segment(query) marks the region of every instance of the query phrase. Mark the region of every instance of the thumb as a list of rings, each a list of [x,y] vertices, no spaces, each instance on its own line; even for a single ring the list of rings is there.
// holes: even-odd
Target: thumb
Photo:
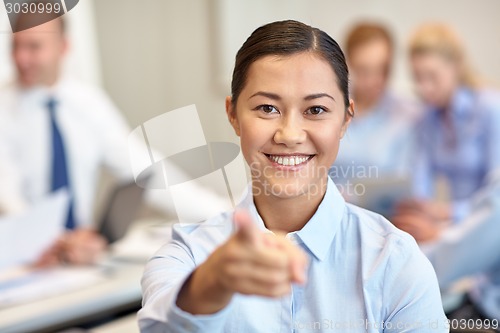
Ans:
[[[249,244],[256,245],[260,242],[260,232],[254,223],[248,211],[244,210],[236,210],[233,216],[236,232],[236,237],[240,239],[240,240]]]

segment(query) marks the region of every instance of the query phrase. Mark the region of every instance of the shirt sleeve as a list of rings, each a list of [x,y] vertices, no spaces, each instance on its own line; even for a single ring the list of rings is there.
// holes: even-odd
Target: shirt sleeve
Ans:
[[[419,249],[414,239],[407,235],[399,239],[390,255],[383,287],[384,287],[382,305],[386,312],[386,321],[384,325],[384,332],[448,332],[447,320],[444,314],[437,278],[430,263]]]
[[[458,279],[490,270],[499,263],[498,253],[500,253],[500,237],[498,231],[500,224],[500,184],[494,184],[482,190],[473,201],[471,212],[461,223],[444,231],[439,239],[432,243],[423,245],[422,249],[433,264],[441,286],[445,288]]]
[[[184,311],[176,305],[177,295],[184,284],[196,267],[195,259],[192,252],[187,246],[180,233],[174,228],[172,242],[162,248],[150,261],[147,265],[142,279],[143,299],[143,306],[138,315],[139,326],[142,333],[172,332],[179,333],[200,333],[211,332],[215,333],[222,332],[231,308],[231,304],[217,313],[210,315],[194,315]]]

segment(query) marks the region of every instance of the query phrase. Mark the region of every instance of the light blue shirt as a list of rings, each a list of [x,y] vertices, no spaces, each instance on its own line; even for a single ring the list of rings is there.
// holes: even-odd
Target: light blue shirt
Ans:
[[[440,111],[435,109],[430,109],[417,128],[417,140],[418,150],[415,163],[414,178],[415,194],[423,198],[432,199],[435,195],[434,185],[437,176],[442,176],[446,179],[449,186],[451,199],[454,205],[454,213],[455,221],[463,218],[469,210],[469,200],[475,192],[484,186],[486,175],[500,166],[500,96],[490,91],[475,91],[465,88],[459,88],[453,97],[451,105],[451,127],[446,125]]]
[[[183,311],[175,305],[178,292],[186,279],[214,250],[217,246],[226,241],[234,231],[231,213],[225,213],[198,226],[174,226],[172,241],[160,249],[147,265],[142,281],[143,295],[143,306],[138,315],[141,332],[198,332],[202,333],[233,332],[243,333],[296,332],[448,332],[446,319],[443,312],[437,280],[431,265],[419,249],[412,237],[396,228],[381,216],[346,203],[330,178],[327,191],[315,214],[300,231],[290,233],[286,236],[305,251],[309,258],[308,279],[304,286],[293,285],[291,294],[280,298],[268,298],[236,294],[226,308],[212,315],[193,315]],[[239,206],[248,210],[259,228],[268,232],[256,209],[250,193]]]
[[[394,177],[402,177],[407,176],[411,165],[412,139],[411,130],[414,126],[420,111],[416,104],[408,100],[397,98],[392,94],[386,93],[377,106],[361,115],[357,115],[353,118],[345,135],[341,142],[338,155],[334,164],[330,170],[330,175],[337,185],[344,185],[351,180],[359,180],[363,178]]]
[[[497,325],[500,320],[500,193],[500,169],[493,179],[474,198],[471,202],[472,209],[469,215],[460,223],[443,231],[439,239],[431,243],[425,244],[422,248],[434,266],[442,289],[446,289],[451,286],[453,282],[465,277],[476,276],[475,285],[470,295],[475,304],[491,319],[497,319]]]

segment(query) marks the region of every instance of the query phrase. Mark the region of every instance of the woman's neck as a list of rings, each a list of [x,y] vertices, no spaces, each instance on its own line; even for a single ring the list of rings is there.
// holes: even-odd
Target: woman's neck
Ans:
[[[316,212],[326,192],[327,182],[321,185],[321,190],[316,193],[306,193],[295,197],[283,198],[267,194],[263,191],[258,191],[261,195],[254,195],[254,202],[258,212],[262,218],[267,229],[274,231],[280,231],[288,233],[301,230]]]

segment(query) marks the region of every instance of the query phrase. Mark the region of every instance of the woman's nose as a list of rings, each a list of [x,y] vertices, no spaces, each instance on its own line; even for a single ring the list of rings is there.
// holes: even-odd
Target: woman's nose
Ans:
[[[304,129],[302,120],[297,117],[287,116],[289,117],[284,117],[275,133],[274,137],[274,141],[278,144],[283,144],[289,147],[299,144],[303,143],[306,139],[307,135],[305,129]]]

